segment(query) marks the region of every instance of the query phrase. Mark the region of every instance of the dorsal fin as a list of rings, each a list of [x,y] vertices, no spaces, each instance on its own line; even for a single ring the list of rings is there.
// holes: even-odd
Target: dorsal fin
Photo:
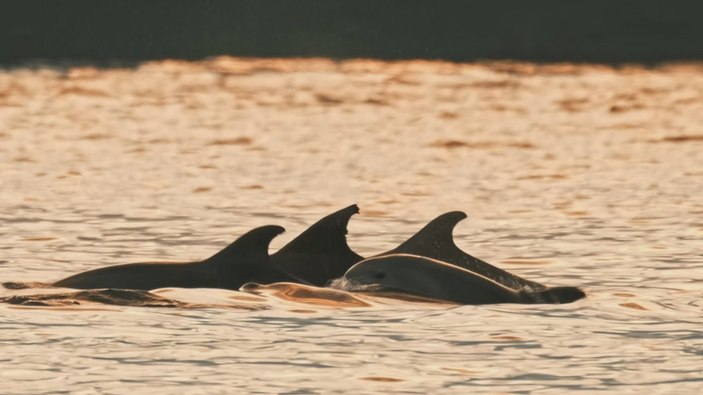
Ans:
[[[259,261],[268,261],[268,249],[271,241],[278,235],[286,231],[283,227],[275,225],[269,225],[256,228],[246,233],[220,251],[204,261],[203,262],[216,266],[225,265],[234,263],[239,264],[250,264]]]
[[[394,254],[413,254],[432,258],[459,266],[491,279],[514,290],[518,290],[528,287],[534,290],[545,289],[544,285],[519,277],[472,256],[460,249],[454,242],[452,234],[455,227],[459,222],[468,216],[462,211],[452,211],[441,215],[430,222],[413,236],[398,247],[381,255]]]
[[[451,211],[443,214],[431,221],[413,236],[396,248],[381,255],[404,253],[424,256],[436,259],[440,256],[455,255],[459,253],[463,253],[455,244],[453,240],[453,230],[458,223],[467,217],[466,213],[459,211]]]
[[[270,225],[251,230],[232,243],[224,249],[203,262],[210,267],[214,275],[214,280],[219,288],[234,289],[239,289],[244,283],[253,282],[264,284],[296,280],[276,266],[272,264],[268,249],[272,239],[283,232],[284,228],[280,226]]]
[[[300,281],[314,285],[321,286],[325,285],[329,280],[340,277],[354,264],[364,259],[350,249],[346,240],[347,226],[351,216],[359,212],[358,206],[354,204],[329,215],[321,219],[270,257],[273,263],[284,271]]]

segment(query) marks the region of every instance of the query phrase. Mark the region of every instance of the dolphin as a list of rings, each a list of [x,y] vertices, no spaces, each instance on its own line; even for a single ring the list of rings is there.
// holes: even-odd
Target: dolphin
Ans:
[[[501,269],[468,254],[455,245],[453,238],[453,230],[459,222],[468,216],[462,211],[451,211],[441,215],[431,221],[409,239],[394,249],[375,256],[377,257],[395,254],[407,254],[423,256],[448,263],[474,272],[515,290],[519,290],[526,287],[536,290],[546,289],[545,285],[525,279]]]
[[[250,282],[269,283],[295,280],[271,263],[268,248],[272,239],[284,231],[284,227],[269,225],[251,230],[214,255],[200,262],[180,263],[135,263],[105,267],[80,273],[55,282],[53,286],[79,289],[108,288],[147,290],[168,287],[197,288],[220,288],[237,290],[245,283]]]
[[[409,254],[391,254],[371,258],[361,261],[349,269],[341,280],[334,283],[335,287],[351,290],[376,292],[383,291],[399,292],[438,300],[471,305],[505,303],[525,303],[529,304],[542,303],[570,303],[585,297],[585,293],[577,287],[554,287],[537,290],[526,288],[519,290],[514,289],[473,271],[431,258]]]

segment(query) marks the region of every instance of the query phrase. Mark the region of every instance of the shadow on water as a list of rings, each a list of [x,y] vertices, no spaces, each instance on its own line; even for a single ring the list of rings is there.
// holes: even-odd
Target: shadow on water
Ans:
[[[243,291],[256,294],[269,294],[283,300],[320,306],[337,307],[369,307],[371,305],[356,296],[346,292],[338,290],[290,283],[277,283],[266,285],[262,285],[254,283],[247,283],[242,288]]]
[[[0,302],[9,304],[26,306],[59,307],[82,305],[86,303],[95,303],[122,306],[139,307],[178,308],[184,309],[221,308],[227,308],[247,310],[259,310],[267,308],[261,305],[235,304],[202,304],[190,303],[160,296],[147,291],[118,289],[95,289],[64,293],[25,294],[0,297]]]
[[[336,289],[324,288],[292,283],[276,283],[264,285],[253,283],[246,283],[239,292],[227,290],[211,290],[226,295],[225,302],[215,302],[209,303],[193,302],[201,296],[213,298],[211,294],[186,289],[168,288],[152,291],[121,289],[97,289],[63,292],[64,288],[55,288],[46,283],[7,282],[2,284],[8,290],[20,292],[38,288],[48,290],[44,293],[18,293],[0,296],[0,303],[25,306],[57,307],[76,306],[88,304],[103,304],[130,307],[144,307],[194,309],[216,308],[237,309],[252,311],[269,309],[277,304],[275,300],[319,307],[340,308],[357,308],[372,307],[376,304],[412,304],[417,303],[441,306],[453,306],[453,303],[417,296],[392,292],[370,292],[352,293]]]

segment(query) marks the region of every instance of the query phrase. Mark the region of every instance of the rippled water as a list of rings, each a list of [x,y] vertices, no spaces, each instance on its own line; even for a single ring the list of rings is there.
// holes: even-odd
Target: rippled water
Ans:
[[[188,261],[205,258],[252,227],[277,223],[288,228],[270,247],[275,251],[320,217],[355,202],[363,212],[351,220],[348,240],[354,250],[365,256],[391,249],[443,211],[464,210],[470,215],[456,231],[457,244],[474,255],[520,275],[550,285],[582,285],[589,297],[573,304],[461,306],[325,293],[281,284],[253,290],[259,294],[218,290],[163,289],[155,294],[184,304],[170,307],[131,307],[88,302],[51,308],[0,304],[0,392],[16,394],[63,393],[389,393],[563,392],[698,393],[703,389],[703,198],[703,66],[677,65],[655,68],[558,65],[343,62],[320,60],[261,61],[220,58],[198,63],[174,62],[147,63],[135,69],[35,67],[0,71],[0,281],[53,281],[71,273],[112,264],[154,260]],[[2,297],[58,290],[0,290]]]

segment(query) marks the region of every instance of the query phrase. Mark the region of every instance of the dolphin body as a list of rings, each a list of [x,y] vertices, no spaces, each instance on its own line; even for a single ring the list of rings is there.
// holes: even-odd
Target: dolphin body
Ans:
[[[584,292],[575,287],[555,287],[536,290],[525,288],[516,290],[473,271],[427,257],[408,254],[390,254],[367,259],[356,264],[344,274],[342,287],[362,291],[400,292],[433,299],[463,304],[528,303],[569,303],[585,297]]]
[[[271,263],[268,248],[272,239],[284,231],[284,227],[269,225],[251,230],[211,257],[200,262],[182,263],[135,263],[105,267],[80,273],[55,282],[53,286],[79,289],[108,288],[147,290],[168,287],[197,288],[220,288],[238,290],[244,283],[252,281],[263,283],[269,283],[294,280],[289,276]]]
[[[516,290],[527,288],[534,290],[546,289],[545,285],[525,279],[521,277],[494,266],[467,253],[455,245],[453,238],[453,230],[459,222],[468,216],[462,211],[452,211],[441,215],[434,219],[409,239],[393,250],[378,255],[375,257],[397,254],[408,254],[422,256],[454,265],[469,270],[505,286]]]

